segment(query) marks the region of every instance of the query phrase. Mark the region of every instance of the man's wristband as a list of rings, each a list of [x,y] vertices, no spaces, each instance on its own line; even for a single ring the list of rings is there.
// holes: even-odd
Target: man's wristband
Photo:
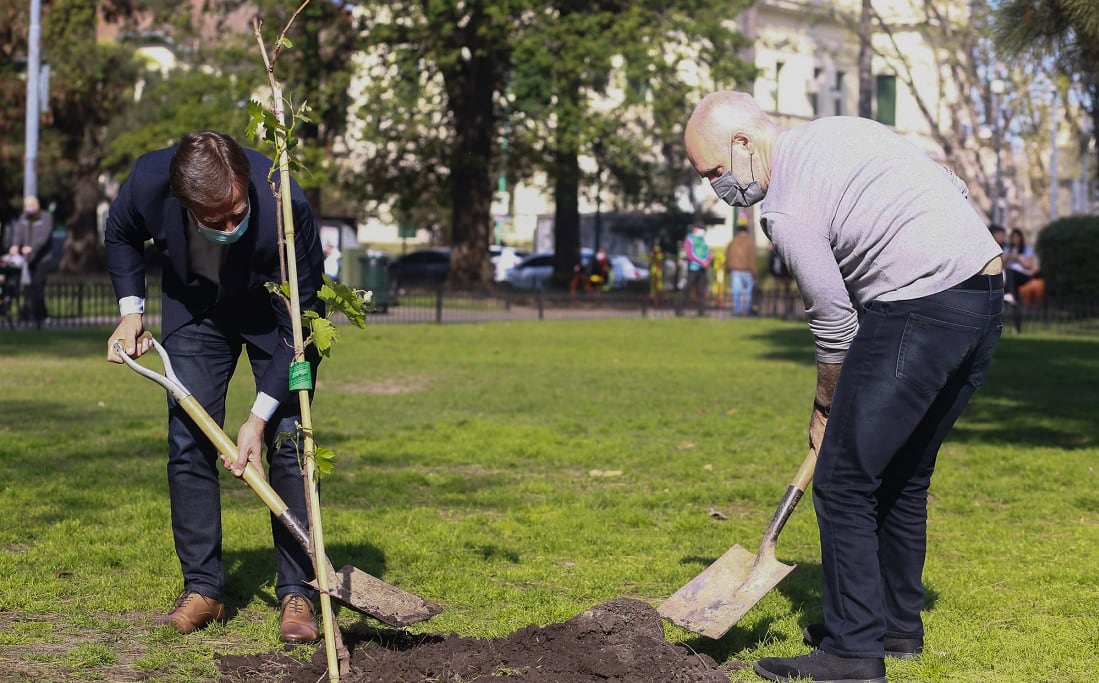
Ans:
[[[819,400],[815,399],[814,402],[814,409],[822,414],[826,419],[829,415],[831,405],[826,405],[822,404]]]

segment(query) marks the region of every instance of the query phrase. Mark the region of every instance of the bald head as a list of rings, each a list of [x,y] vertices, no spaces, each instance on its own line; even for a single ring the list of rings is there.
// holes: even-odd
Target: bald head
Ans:
[[[753,97],[745,93],[725,90],[713,92],[705,96],[695,108],[685,128],[685,143],[688,156],[696,171],[703,177],[711,180],[730,169],[730,146],[736,144],[743,145],[750,154],[759,155],[764,168],[769,168],[770,150],[778,130],[775,124],[762,110]]]

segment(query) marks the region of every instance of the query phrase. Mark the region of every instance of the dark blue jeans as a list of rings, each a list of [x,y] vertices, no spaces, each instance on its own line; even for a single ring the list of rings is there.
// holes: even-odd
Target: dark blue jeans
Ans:
[[[220,600],[224,583],[219,475],[222,468],[215,448],[184,411],[169,396],[169,458],[167,468],[173,532],[176,550],[184,577],[185,589]],[[260,378],[270,360],[270,355],[211,321],[205,320],[184,326],[163,341],[177,377],[220,426],[224,425],[226,392],[242,349],[246,345],[253,375]],[[268,423],[265,432],[269,483],[306,527],[308,522],[303,481],[294,444],[286,439],[276,451],[274,445],[279,432],[296,432],[295,421],[301,422],[299,405],[296,399],[284,403]],[[273,515],[271,519],[277,565],[276,596],[280,599],[294,591],[313,597],[314,591],[303,583],[315,577],[308,555]],[[246,416],[233,416],[238,426]],[[228,435],[236,441],[235,427]]]
[[[823,581],[823,616],[828,633],[820,649],[846,657],[883,657],[883,637],[914,638],[924,635],[920,612],[924,603],[922,576],[926,551],[927,494],[940,445],[976,390],[983,382],[1002,329],[1003,289],[998,283],[981,290],[952,289],[916,300],[868,303],[861,319],[859,331],[843,362],[813,480],[813,495],[820,533]]]

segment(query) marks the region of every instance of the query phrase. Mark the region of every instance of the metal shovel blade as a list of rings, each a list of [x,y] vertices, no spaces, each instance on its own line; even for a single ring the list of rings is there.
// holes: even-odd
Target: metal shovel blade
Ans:
[[[691,631],[713,639],[720,639],[763,597],[797,566],[787,565],[778,561],[772,552],[763,552],[758,556],[736,544],[705,570],[667,599],[658,607],[658,611],[664,618]]]
[[[443,611],[443,607],[387,583],[351,565],[346,565],[337,571],[329,569],[328,594],[340,603],[393,627],[403,627],[426,620]],[[316,586],[315,581],[310,584]]]
[[[775,586],[797,566],[780,563],[775,557],[775,547],[779,534],[796,507],[812,477],[816,461],[816,451],[810,449],[786,491],[762,538],[758,557],[736,544],[705,570],[667,599],[658,608],[658,612],[666,619],[698,634],[715,639],[720,638]]]

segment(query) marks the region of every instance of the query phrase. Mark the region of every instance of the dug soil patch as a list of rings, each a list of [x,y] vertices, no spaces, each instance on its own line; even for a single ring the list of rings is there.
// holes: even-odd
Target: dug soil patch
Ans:
[[[462,683],[512,680],[530,683],[728,683],[729,677],[723,670],[738,668],[736,664],[719,667],[712,658],[666,641],[660,617],[653,607],[635,599],[619,598],[592,608],[564,623],[526,627],[500,639],[478,639],[452,635],[413,635],[402,632],[376,633],[368,636],[345,634],[344,642],[351,654],[349,672],[339,679],[347,683]],[[308,664],[279,653],[254,656],[221,656],[218,660],[224,683],[264,680],[286,683],[315,683],[328,680],[325,652],[322,646]]]

